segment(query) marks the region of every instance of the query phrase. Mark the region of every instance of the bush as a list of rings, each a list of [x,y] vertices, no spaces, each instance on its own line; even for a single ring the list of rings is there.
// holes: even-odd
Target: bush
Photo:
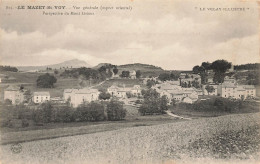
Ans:
[[[53,121],[53,106],[49,103],[51,102],[45,102],[47,103],[43,103],[37,107],[37,108],[33,113],[33,121],[36,123],[49,123]]]
[[[111,96],[110,93],[109,93],[102,91],[99,95],[99,99],[102,100],[109,100]]]
[[[74,113],[73,109],[69,106],[59,106],[61,107],[56,107],[54,110],[54,121],[57,122],[71,122],[75,121],[74,114]]]
[[[3,119],[5,120],[1,120],[1,127],[7,127],[12,128],[13,126],[11,119]]]
[[[121,102],[113,100],[111,100],[107,106],[107,114],[108,120],[112,121],[116,121],[124,119],[126,115],[126,109],[123,108],[123,104]]]
[[[81,105],[76,109],[75,118],[78,121],[101,121],[105,119],[104,108],[105,107],[101,104],[96,102],[92,102],[88,104],[85,103]]]
[[[148,90],[143,92],[144,100],[141,106],[138,110],[141,115],[146,115],[159,114],[163,114],[164,112],[164,111],[168,109],[167,103],[168,103],[166,96],[163,96],[161,99],[159,93],[152,89],[150,89]]]
[[[37,82],[37,87],[46,88],[52,88],[54,87],[54,83],[58,82],[57,81],[57,79],[53,76],[47,73],[43,75],[41,75],[39,76],[36,82]]]
[[[4,102],[5,105],[11,105],[12,103],[13,102],[9,99],[5,99]]]
[[[135,96],[131,93],[129,92],[126,92],[126,94],[127,98],[131,98]]]
[[[136,104],[141,104],[142,102],[142,101],[138,99],[138,100],[135,101]]]
[[[22,127],[28,127],[29,125],[29,121],[27,119],[23,119],[22,122]]]

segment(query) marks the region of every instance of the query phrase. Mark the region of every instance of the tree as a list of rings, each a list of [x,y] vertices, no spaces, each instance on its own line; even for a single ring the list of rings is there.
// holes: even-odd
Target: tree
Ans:
[[[18,72],[18,69],[16,67],[6,66],[0,66],[0,71],[5,71]]]
[[[199,67],[201,66],[197,65],[195,66],[194,66],[192,70],[193,70],[193,73],[198,74],[199,72]]]
[[[206,69],[204,70],[210,70],[211,68],[211,63],[207,62],[203,62],[201,66],[202,66]]]
[[[59,71],[55,69],[54,73],[56,76],[59,72]]]
[[[170,79],[173,80],[178,80],[178,76],[172,72],[170,74]]]
[[[214,92],[215,90],[213,86],[206,85],[205,89],[207,90],[208,94]]]
[[[37,80],[37,87],[46,88],[52,88],[54,87],[54,83],[58,82],[57,81],[57,79],[53,76],[47,73],[43,75],[40,75]]]
[[[96,102],[92,102],[90,103],[84,103],[77,107],[75,116],[77,121],[101,121],[105,119],[104,110],[104,106],[101,104]]]
[[[99,99],[102,100],[109,100],[111,96],[110,93],[106,92],[101,92],[99,95]]]
[[[11,105],[12,103],[13,102],[9,99],[5,99],[4,104],[7,105]]]
[[[253,71],[249,73],[246,79],[249,85],[258,85],[259,83],[259,73],[257,71]]]
[[[104,106],[102,104],[95,102],[91,102],[88,106],[90,113],[91,118],[92,116],[92,121],[101,121],[105,119],[104,110]]]
[[[130,72],[128,71],[122,71],[121,77],[123,77],[128,78],[130,74]]]
[[[224,81],[225,73],[230,67],[231,69],[231,63],[230,63],[225,60],[217,60],[213,62],[211,66],[211,67],[215,73],[214,76],[213,80],[215,81],[213,82],[222,83]]]
[[[22,83],[20,86],[20,90],[23,90],[24,89],[24,85]]]
[[[113,72],[115,75],[118,73],[118,69],[116,68],[115,69],[114,67]]]
[[[47,103],[43,103],[39,106],[37,108],[34,112],[33,115],[33,120],[37,123],[48,123],[52,121],[53,107],[50,103],[51,102],[45,102]]]
[[[163,95],[160,100],[160,109],[161,111],[160,112],[162,113],[167,110],[168,110],[168,106],[167,103],[168,105],[168,100],[166,96],[164,95]]]
[[[211,67],[214,71],[215,72],[219,72],[224,73],[229,69],[231,68],[231,63],[230,63],[225,60],[217,60],[213,62],[211,66]]]
[[[174,99],[171,100],[171,104],[174,108],[176,105],[177,101]]]
[[[138,70],[136,72],[136,78],[140,78],[141,76],[141,72],[142,71]]]
[[[192,86],[196,88],[200,88],[199,82],[195,80],[196,81],[192,81],[191,84]]]
[[[126,109],[123,108],[123,104],[120,102],[115,100],[111,100],[107,106],[107,116],[109,121],[116,121],[124,119],[126,115]]]
[[[156,90],[150,89],[142,93],[144,98],[144,100],[142,104],[138,110],[141,115],[161,114],[164,113],[164,110],[167,109],[167,102],[168,104],[166,97],[162,98],[160,98],[160,95]]]
[[[198,69],[199,73],[204,73],[205,72],[205,68],[202,66],[201,65]]]
[[[67,104],[66,106],[62,106],[58,107],[54,110],[54,121],[57,122],[70,122],[75,121],[74,116],[74,109],[73,109]]]
[[[151,79],[147,80],[146,86],[149,88],[150,88],[156,84],[157,83],[153,80],[149,80]]]
[[[162,81],[166,81],[171,79],[170,76],[171,75],[167,73],[163,73],[159,75],[158,79]]]

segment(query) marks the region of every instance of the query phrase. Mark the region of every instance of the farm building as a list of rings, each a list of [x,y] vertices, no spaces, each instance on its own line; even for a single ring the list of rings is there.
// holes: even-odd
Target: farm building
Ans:
[[[19,88],[21,87],[16,86],[12,86],[13,85],[9,86],[9,87],[5,89],[4,94],[4,100],[8,100],[6,99],[10,100],[13,105],[22,103],[24,100],[24,91]]]
[[[73,107],[77,107],[81,104],[85,102],[89,102],[98,100],[99,94],[100,92],[96,89],[86,88],[82,88],[84,89],[65,89],[64,92],[63,97],[65,101],[70,101],[70,103]]]
[[[50,93],[48,92],[34,92],[33,94],[33,98],[32,98],[34,103],[39,104],[37,103],[42,103],[48,101],[50,101]]]

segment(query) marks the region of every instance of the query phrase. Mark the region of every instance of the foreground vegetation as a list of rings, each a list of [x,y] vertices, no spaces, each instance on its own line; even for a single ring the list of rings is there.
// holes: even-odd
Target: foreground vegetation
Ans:
[[[23,149],[20,154],[13,154],[10,149],[10,145],[6,145],[2,146],[1,158],[2,162],[9,163],[26,159],[26,163],[73,163],[76,159],[82,163],[162,163],[168,161],[173,161],[179,164],[181,161],[192,162],[198,161],[208,163],[219,163],[224,160],[229,163],[235,160],[241,160],[245,163],[256,162],[260,160],[258,155],[259,149],[259,113],[252,114],[243,114],[223,116],[214,118],[203,118],[190,121],[181,122],[152,126],[146,126],[120,129],[118,130],[82,135],[45,140],[21,143]]]
[[[246,113],[253,113],[258,112],[260,111],[259,106],[260,106],[259,102],[257,102],[253,100],[248,100],[244,101],[240,100],[234,100],[213,96],[209,96],[209,98],[202,100],[197,101],[193,104],[182,103],[176,104],[175,103],[170,106],[169,107],[171,111],[175,114],[190,117],[214,117],[218,116],[231,114]]]
[[[43,125],[47,123],[56,123],[61,122],[65,123],[72,122],[89,122],[106,121],[104,120],[113,121],[118,121],[124,119],[126,115],[126,109],[124,109],[123,104],[120,102],[112,99],[110,102],[98,102],[84,103],[77,107],[76,109],[71,107],[68,103],[63,105],[53,104],[49,102],[43,103],[39,105],[30,106],[20,105],[13,106],[11,105],[7,105],[3,104],[1,108],[0,115],[0,119],[1,127],[17,128],[18,127],[26,127],[34,125]]]

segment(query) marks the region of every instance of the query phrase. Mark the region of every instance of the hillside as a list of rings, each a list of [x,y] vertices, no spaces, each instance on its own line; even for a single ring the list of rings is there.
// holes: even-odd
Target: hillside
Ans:
[[[125,70],[139,70],[144,72],[151,71],[165,71],[160,67],[159,67],[152,65],[137,63],[133,63],[135,64],[130,64],[120,65],[119,64],[118,69]]]
[[[160,76],[158,75],[167,71],[164,70],[160,67],[159,67],[152,65],[137,63],[133,63],[135,64],[130,64],[120,65],[116,67],[119,69],[119,73],[125,70],[128,71],[129,71],[136,70],[134,71],[140,70],[143,77],[154,76]]]
[[[32,72],[42,70],[46,70],[47,66],[49,68],[55,69],[59,69],[64,67],[67,68],[67,67],[69,68],[73,67],[71,68],[87,67],[92,67],[89,64],[84,61],[76,59],[72,59],[72,60],[65,61],[61,63],[49,65],[39,66],[19,66],[17,67],[19,71],[30,71]]]

